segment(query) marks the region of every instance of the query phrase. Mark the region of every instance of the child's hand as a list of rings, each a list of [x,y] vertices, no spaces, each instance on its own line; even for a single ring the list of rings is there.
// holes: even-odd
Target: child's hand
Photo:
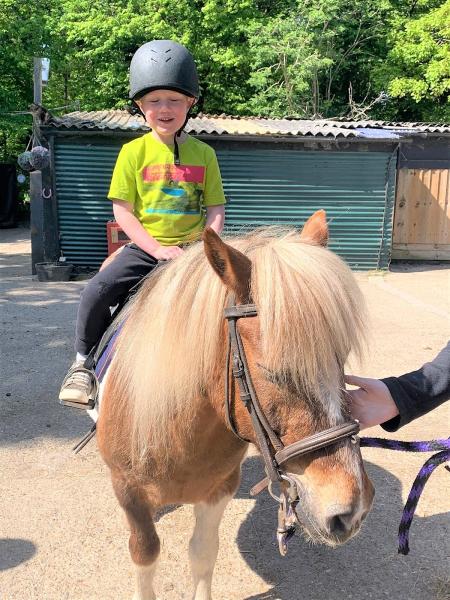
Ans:
[[[164,261],[165,260],[170,260],[175,258],[183,253],[184,251],[183,249],[177,246],[161,246],[155,250],[151,252],[151,255],[158,260]]]

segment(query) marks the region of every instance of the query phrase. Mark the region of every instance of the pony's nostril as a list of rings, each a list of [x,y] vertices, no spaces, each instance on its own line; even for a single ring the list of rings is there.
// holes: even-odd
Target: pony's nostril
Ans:
[[[347,525],[344,521],[340,516],[333,516],[329,521],[328,527],[331,534],[339,536],[347,533],[348,529]]]
[[[351,531],[353,526],[353,511],[346,512],[342,512],[331,516],[327,519],[327,526],[329,533],[338,537],[342,537],[343,536]]]

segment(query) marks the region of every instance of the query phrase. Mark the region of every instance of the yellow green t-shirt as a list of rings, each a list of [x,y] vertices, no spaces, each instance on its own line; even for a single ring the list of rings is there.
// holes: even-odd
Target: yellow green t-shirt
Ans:
[[[190,136],[184,142],[179,144],[180,166],[175,166],[173,146],[169,146],[161,142],[148,133],[124,145],[119,153],[112,177],[108,198],[130,202],[133,206],[133,213],[149,233],[162,245],[172,245],[197,239],[205,224],[205,207],[224,204],[225,200],[219,167],[214,150],[206,144]]]

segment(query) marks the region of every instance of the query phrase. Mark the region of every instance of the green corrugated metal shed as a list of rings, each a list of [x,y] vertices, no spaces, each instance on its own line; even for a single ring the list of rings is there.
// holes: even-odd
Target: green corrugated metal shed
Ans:
[[[226,230],[236,232],[254,225],[279,223],[300,226],[315,209],[324,208],[330,220],[331,241],[330,246],[355,269],[362,270],[388,268],[391,240],[391,223],[394,198],[396,158],[393,144],[380,151],[359,150],[354,143],[354,151],[326,150],[305,150],[301,145],[261,142],[223,142],[219,139],[208,142],[215,147],[221,169],[226,194],[229,200],[226,213]],[[87,138],[71,133],[56,136],[53,144],[54,164],[54,176],[61,248],[67,259],[76,264],[97,267],[107,254],[106,221],[112,218],[111,205],[106,196],[112,171],[118,151],[125,139],[113,135]]]
[[[225,115],[198,115],[190,119],[186,127],[189,132],[213,146],[219,159],[226,194],[229,200],[226,212],[226,232],[235,233],[253,226],[278,223],[299,226],[318,208],[326,209],[330,223],[331,239],[330,246],[356,269],[362,270],[387,268],[390,259],[397,151],[404,125],[387,128],[376,122],[349,123],[249,117],[236,118]],[[123,111],[72,112],[57,118],[47,112],[40,131],[49,142],[52,152],[52,206],[57,218],[49,219],[51,230],[57,230],[63,254],[75,264],[97,268],[107,254],[106,223],[112,216],[112,207],[106,196],[113,168],[120,146],[125,142],[149,130],[141,117]]]

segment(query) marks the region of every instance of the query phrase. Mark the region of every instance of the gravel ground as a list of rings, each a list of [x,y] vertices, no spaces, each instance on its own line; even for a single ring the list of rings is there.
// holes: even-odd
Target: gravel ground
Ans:
[[[0,231],[0,317],[1,329],[0,432],[0,600],[130,600],[133,589],[132,571],[127,550],[127,532],[104,466],[93,442],[78,456],[71,455],[71,448],[91,425],[86,414],[60,406],[56,400],[60,382],[72,357],[72,338],[78,298],[84,282],[41,283],[31,279],[29,230],[22,228]],[[214,600],[383,600],[450,600],[449,559],[449,473],[440,467],[432,476],[421,499],[411,533],[411,554],[407,557],[396,555],[396,532],[404,500],[425,456],[410,454],[395,454],[375,449],[363,449],[368,471],[376,487],[375,505],[361,533],[348,544],[335,550],[311,545],[299,538],[293,539],[287,558],[280,558],[274,543],[275,508],[265,493],[256,499],[249,498],[248,488],[261,477],[260,460],[252,453],[244,463],[242,484],[237,495],[227,508],[220,532],[221,546],[213,584]],[[450,337],[450,269],[446,265],[412,264],[393,268],[389,273],[357,273],[357,277],[368,304],[371,317],[372,344],[367,362],[356,369],[357,374],[380,377],[414,369],[433,357]],[[174,507],[161,515],[157,526],[162,540],[162,558],[156,580],[156,590],[163,600],[190,599],[187,545],[193,521],[190,507]],[[376,427],[367,434],[411,440],[449,436],[449,404],[442,407],[391,436]]]

